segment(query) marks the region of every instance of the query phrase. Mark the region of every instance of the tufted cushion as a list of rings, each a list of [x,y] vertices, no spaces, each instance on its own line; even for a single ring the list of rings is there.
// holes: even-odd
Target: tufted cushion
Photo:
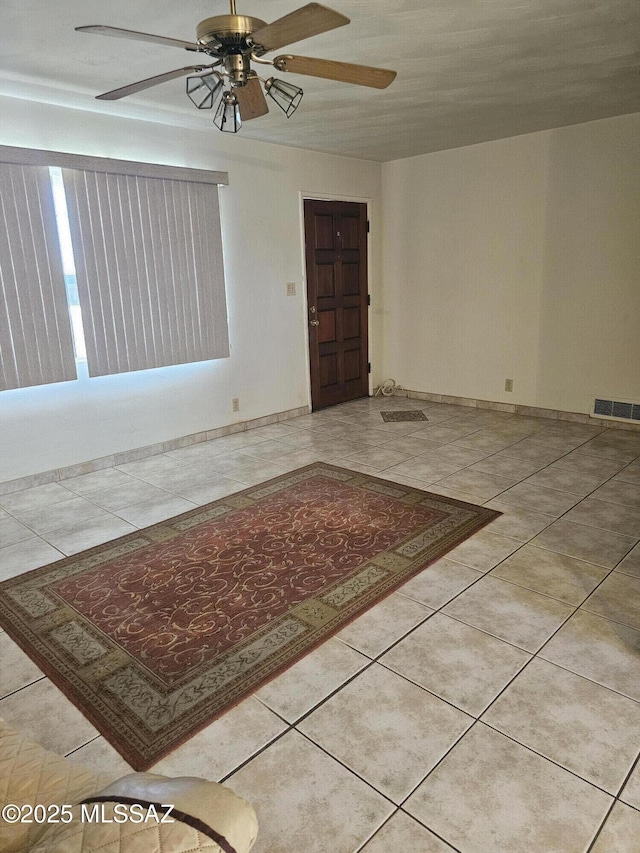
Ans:
[[[108,777],[99,776],[83,768],[74,766],[63,757],[44,749],[41,745],[28,741],[19,731],[0,719],[0,803],[7,804],[25,805],[74,803],[94,794],[112,780]],[[23,853],[29,849],[47,828],[47,824],[5,824],[0,817],[0,850],[4,853]]]

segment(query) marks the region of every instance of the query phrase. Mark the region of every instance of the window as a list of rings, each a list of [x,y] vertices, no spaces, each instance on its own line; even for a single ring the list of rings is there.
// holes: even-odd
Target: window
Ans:
[[[59,245],[62,263],[66,296],[71,324],[75,356],[77,361],[86,362],[86,349],[82,319],[82,313],[79,300],[75,267],[68,217],[67,206],[62,177],[62,170],[58,167],[50,167],[49,170],[52,189]]]
[[[0,387],[19,387],[74,378],[73,357],[87,362],[90,377],[224,357],[229,355],[227,321],[217,187],[228,178],[222,173],[13,148],[0,148],[0,174],[6,237],[0,245],[0,299],[4,300],[8,322],[0,322]]]

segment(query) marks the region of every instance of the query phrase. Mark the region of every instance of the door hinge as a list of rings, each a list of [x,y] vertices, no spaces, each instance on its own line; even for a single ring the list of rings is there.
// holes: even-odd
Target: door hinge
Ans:
[[[370,375],[371,371],[371,362],[368,362],[367,367],[367,371]]]
[[[371,304],[371,298],[370,294],[367,294],[367,305],[370,306]]]
[[[367,219],[366,228],[367,233],[371,232],[370,231],[370,221],[368,220]]]

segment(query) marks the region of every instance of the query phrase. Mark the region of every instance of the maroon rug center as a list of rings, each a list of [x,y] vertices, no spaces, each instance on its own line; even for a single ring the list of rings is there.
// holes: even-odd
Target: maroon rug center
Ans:
[[[364,562],[438,520],[444,513],[415,507],[364,488],[355,488],[319,475],[264,499],[253,507],[231,511],[221,518],[200,524],[181,535],[83,573],[52,587],[56,594],[161,679],[169,681],[228,650],[291,608],[357,571]]]

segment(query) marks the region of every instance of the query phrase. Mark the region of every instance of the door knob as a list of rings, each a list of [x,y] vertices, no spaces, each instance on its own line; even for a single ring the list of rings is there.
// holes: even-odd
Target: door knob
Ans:
[[[310,320],[310,325],[313,326],[318,326],[320,325],[320,321],[318,320]]]

